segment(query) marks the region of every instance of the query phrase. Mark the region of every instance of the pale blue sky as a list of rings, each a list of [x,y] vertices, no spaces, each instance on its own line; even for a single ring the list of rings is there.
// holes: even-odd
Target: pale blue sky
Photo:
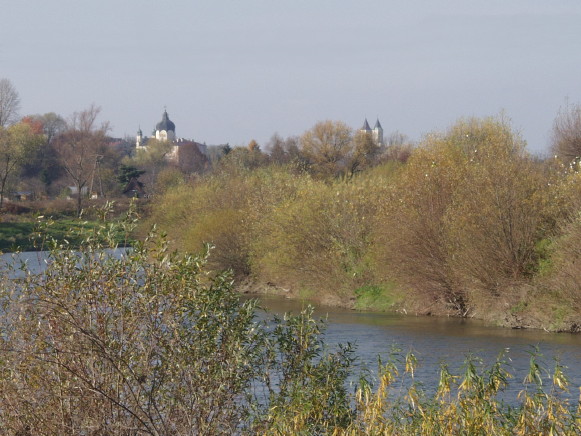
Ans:
[[[113,136],[134,135],[139,125],[147,135],[160,119],[165,105],[179,136],[209,143],[247,144],[252,137],[264,144],[275,131],[284,136],[302,133],[320,119],[341,120],[358,129],[366,116],[372,125],[378,115],[387,133],[397,130],[417,140],[427,132],[445,129],[460,117],[494,115],[504,110],[535,153],[547,151],[553,119],[565,99],[581,103],[581,3],[577,0],[412,0],[401,1],[293,0],[209,0],[205,1],[97,0],[0,0],[0,76],[10,79],[21,95],[22,114],[54,112],[67,116],[94,103],[102,107],[102,118],[111,122]]]

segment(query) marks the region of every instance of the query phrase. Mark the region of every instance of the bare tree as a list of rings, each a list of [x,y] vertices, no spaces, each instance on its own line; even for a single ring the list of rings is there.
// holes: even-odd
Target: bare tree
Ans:
[[[96,119],[100,112],[100,108],[93,105],[86,110],[73,114],[68,124],[67,130],[57,138],[55,146],[61,164],[75,188],[77,201],[77,216],[81,214],[83,196],[87,194],[88,184],[94,174],[97,160],[103,155],[106,144],[106,133],[109,126],[105,123],[99,126],[96,125]]]
[[[581,104],[571,104],[567,102],[564,107],[561,107],[555,120],[553,125],[552,150],[555,154],[565,161],[569,162],[575,159],[581,158]]]
[[[199,149],[195,143],[188,142],[180,145],[177,150],[177,158],[178,168],[185,173],[202,173],[207,167],[209,162],[207,158]]]
[[[353,150],[347,162],[348,177],[352,177],[356,173],[367,167],[371,166],[376,159],[380,149],[378,143],[373,139],[372,135],[366,132],[357,132],[353,138]]]
[[[270,139],[266,145],[266,150],[268,151],[272,163],[280,165],[288,164],[292,162],[300,163],[303,159],[298,145],[300,138],[291,136],[284,139],[279,135],[276,132]]]
[[[8,79],[4,78],[0,80],[0,127],[5,127],[17,121],[18,119],[18,112],[20,108],[20,99],[18,93],[12,84]]]

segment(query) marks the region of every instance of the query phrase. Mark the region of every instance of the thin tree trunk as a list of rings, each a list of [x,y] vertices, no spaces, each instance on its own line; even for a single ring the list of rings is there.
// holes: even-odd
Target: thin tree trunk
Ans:
[[[82,185],[78,184],[77,187],[77,217],[79,218],[81,217],[82,207]]]

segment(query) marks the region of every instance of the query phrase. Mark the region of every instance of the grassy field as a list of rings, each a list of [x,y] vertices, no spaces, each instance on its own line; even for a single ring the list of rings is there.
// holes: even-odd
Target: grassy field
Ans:
[[[66,241],[75,247],[86,237],[88,233],[96,229],[101,224],[94,221],[83,221],[71,219],[66,219],[53,222],[50,226],[39,227],[38,223],[32,221],[22,222],[4,222],[0,223],[0,251],[4,252],[25,251],[33,251],[47,249],[45,241],[53,239],[60,242]],[[120,234],[119,243],[123,242]]]
[[[74,206],[70,201],[58,199],[21,203],[7,203],[0,216],[0,252],[33,251],[47,249],[46,241],[68,242],[72,247],[78,247],[81,241],[101,227],[103,218],[106,214],[108,220],[116,220],[123,219],[126,215],[131,203],[131,199],[120,199],[110,202],[104,200],[92,201],[84,211],[82,219],[75,218]],[[114,236],[121,246],[126,242],[123,234]],[[50,217],[40,219],[39,216]]]

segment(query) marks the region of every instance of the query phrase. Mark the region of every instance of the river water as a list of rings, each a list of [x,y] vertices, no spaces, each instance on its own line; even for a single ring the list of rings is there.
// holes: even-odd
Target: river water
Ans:
[[[465,358],[470,354],[477,356],[487,365],[493,363],[501,352],[505,351],[508,368],[514,377],[506,391],[506,397],[514,399],[523,386],[522,382],[528,371],[531,353],[538,349],[539,359],[551,372],[555,365],[554,358],[558,358],[567,368],[565,372],[571,383],[571,398],[577,398],[581,384],[581,334],[552,333],[536,330],[518,330],[490,326],[476,320],[466,320],[453,318],[423,317],[384,313],[363,312],[331,307],[319,306],[315,308],[315,317],[326,319],[327,327],[324,339],[331,350],[339,343],[345,344],[349,342],[355,344],[359,368],[376,369],[378,356],[386,360],[394,346],[400,348],[404,354],[411,350],[416,356],[420,364],[416,372],[416,380],[422,382],[430,392],[437,384],[441,364],[445,362],[454,373],[460,372]],[[259,313],[259,318],[268,318],[272,314],[299,313],[307,303],[278,297],[258,296],[260,303],[267,311]],[[29,269],[36,272],[44,268],[45,257],[43,253],[19,253],[17,259],[26,262]],[[15,262],[11,254],[0,255],[0,265]],[[112,255],[122,255],[125,249],[120,249]]]
[[[446,362],[453,373],[461,372],[465,358],[470,354],[477,356],[487,365],[494,363],[501,351],[506,351],[507,367],[514,377],[503,395],[512,403],[523,388],[523,381],[529,369],[531,353],[538,349],[540,361],[551,371],[555,368],[554,358],[558,358],[567,368],[565,372],[570,379],[570,398],[577,400],[581,384],[581,334],[551,333],[535,330],[519,330],[490,326],[476,320],[439,317],[418,317],[406,315],[355,311],[331,307],[317,306],[314,311],[316,316],[327,320],[325,339],[330,348],[339,343],[354,342],[360,364],[372,370],[376,369],[378,356],[385,360],[394,346],[406,353],[412,350],[420,363],[416,373],[416,380],[424,384],[428,392],[434,390],[437,384],[441,364]],[[289,312],[297,314],[305,307],[306,303],[279,297],[259,296],[260,304],[271,313],[282,314]]]

